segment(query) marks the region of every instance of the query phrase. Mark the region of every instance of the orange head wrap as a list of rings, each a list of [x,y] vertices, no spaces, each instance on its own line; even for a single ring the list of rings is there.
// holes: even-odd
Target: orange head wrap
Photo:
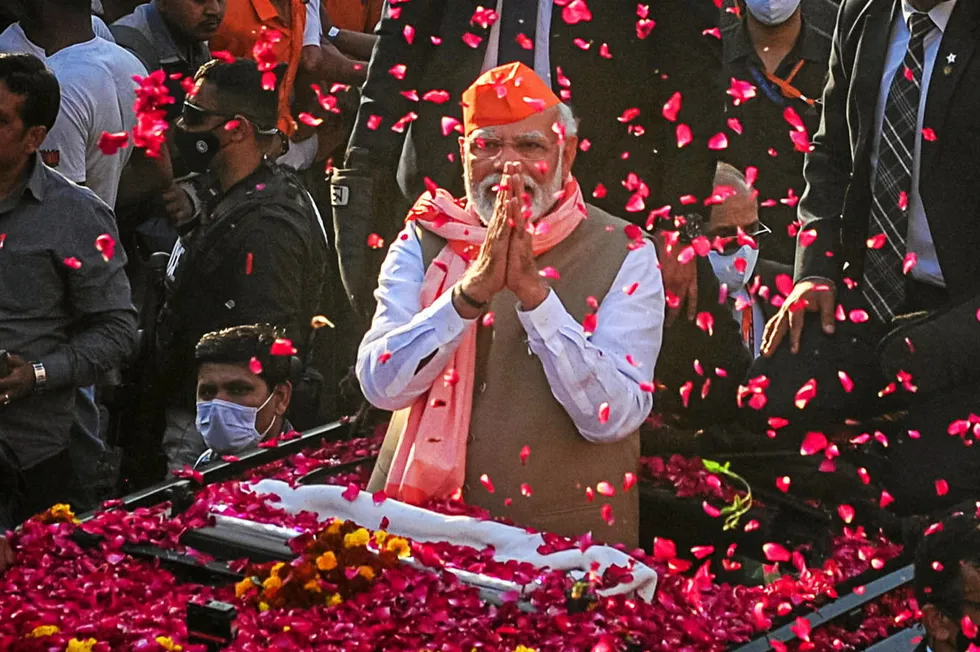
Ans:
[[[482,74],[462,95],[464,134],[468,136],[475,130],[481,128],[515,123],[559,104],[560,100],[548,86],[533,70],[521,63],[515,62],[493,68]]]

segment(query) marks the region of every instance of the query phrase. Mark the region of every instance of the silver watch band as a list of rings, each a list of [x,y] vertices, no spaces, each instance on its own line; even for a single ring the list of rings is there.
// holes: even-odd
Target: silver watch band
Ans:
[[[34,371],[35,379],[35,383],[34,387],[35,391],[42,391],[46,388],[48,381],[46,371],[42,363],[38,362],[32,363]]]

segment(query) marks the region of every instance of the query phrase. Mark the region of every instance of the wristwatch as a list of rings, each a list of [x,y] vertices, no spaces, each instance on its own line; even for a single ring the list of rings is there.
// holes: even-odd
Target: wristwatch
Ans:
[[[41,392],[46,389],[48,381],[46,371],[42,363],[38,362],[33,362],[32,364],[35,378],[34,389],[37,392]]]
[[[327,31],[326,38],[330,43],[334,43],[336,39],[339,35],[341,31],[338,27],[333,26]]]

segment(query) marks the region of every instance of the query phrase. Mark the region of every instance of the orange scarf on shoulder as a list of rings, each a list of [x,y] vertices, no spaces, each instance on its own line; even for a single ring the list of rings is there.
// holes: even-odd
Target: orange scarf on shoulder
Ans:
[[[408,419],[395,420],[404,424],[384,488],[387,495],[404,502],[419,504],[431,498],[447,498],[461,489],[465,479],[466,444],[469,433],[475,377],[477,324],[473,323],[465,332],[451,360],[427,393],[418,398],[409,409]],[[426,308],[457,283],[476,256],[487,235],[487,229],[475,212],[465,201],[457,202],[446,190],[438,189],[433,193],[426,192],[410,211],[408,220],[415,220],[419,226],[446,240],[447,244],[427,268],[421,292],[421,307]],[[572,179],[564,186],[564,199],[537,223],[532,240],[535,257],[543,254],[563,241],[586,218],[586,208],[578,182]]]

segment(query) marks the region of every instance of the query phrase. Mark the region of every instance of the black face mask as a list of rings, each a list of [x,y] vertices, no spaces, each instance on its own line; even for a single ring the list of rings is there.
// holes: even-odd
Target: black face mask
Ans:
[[[213,160],[221,148],[220,142],[214,131],[190,132],[177,126],[174,136],[174,144],[186,168],[192,172],[203,173],[208,171]]]

